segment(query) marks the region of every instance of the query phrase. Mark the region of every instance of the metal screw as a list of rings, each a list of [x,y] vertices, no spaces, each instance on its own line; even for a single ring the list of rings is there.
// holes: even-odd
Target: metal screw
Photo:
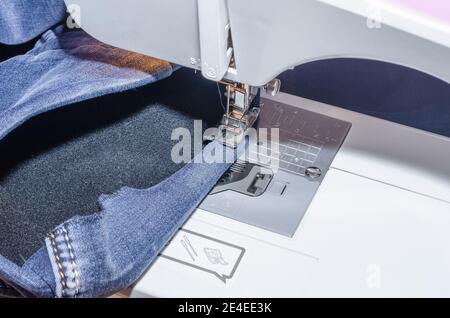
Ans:
[[[281,82],[279,79],[275,79],[266,84],[264,88],[267,93],[272,96],[276,96],[279,92],[281,88]]]
[[[308,167],[305,172],[305,175],[310,178],[312,179],[316,179],[320,177],[322,174],[322,172],[320,168],[316,167]]]

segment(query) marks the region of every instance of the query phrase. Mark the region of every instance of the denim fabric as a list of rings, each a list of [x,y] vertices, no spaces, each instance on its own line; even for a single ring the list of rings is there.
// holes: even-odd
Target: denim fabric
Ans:
[[[124,188],[114,195],[100,197],[102,211],[86,216],[77,216],[66,221],[51,232],[46,240],[46,246],[40,249],[20,267],[0,255],[0,294],[8,296],[67,297],[87,297],[107,295],[129,286],[141,275],[176,231],[229,167],[231,163],[190,163],[169,178],[154,187],[144,190]],[[5,85],[0,86],[0,139],[31,118],[54,109],[96,97],[126,90],[151,83],[171,74],[173,69],[169,63],[111,47],[95,40],[82,31],[67,32],[62,26],[45,33],[33,49],[24,55],[14,57],[0,64],[0,77]],[[199,156],[206,156],[211,149],[222,150],[230,154],[235,152],[215,142],[208,145]],[[7,42],[24,41],[27,36],[23,35],[1,40]]]
[[[184,127],[194,136],[194,119],[202,119],[204,129],[216,125],[224,113],[220,104],[216,83],[204,80],[200,73],[195,74],[192,70],[184,69],[176,72],[168,78],[146,86],[85,101],[45,113],[32,118],[6,136],[0,143],[0,250],[0,254],[20,266],[41,247],[48,232],[75,215],[87,215],[100,211],[98,199],[101,194],[112,193],[125,186],[140,189],[150,188],[169,177],[186,164],[172,161],[171,156],[172,147],[179,141],[170,139],[175,128]],[[201,125],[196,125],[198,134]],[[193,153],[199,150],[192,148]]]
[[[47,252],[43,246],[32,258],[30,258],[25,266],[20,267],[0,255],[0,279],[2,283],[0,287],[0,297],[54,297],[53,289],[54,290],[53,274],[51,268],[51,264]]]
[[[134,88],[148,84],[170,75],[173,70],[171,65],[166,62],[106,45],[94,39],[82,31],[67,31],[61,26],[45,33],[38,42],[33,50],[24,55],[17,56],[0,63],[0,79],[9,85],[0,85],[0,139],[28,119],[41,113],[63,106],[99,96]]]
[[[63,0],[0,0],[0,43],[9,44],[18,44],[26,42],[36,37],[63,20],[65,16],[66,8]]]
[[[114,195],[100,197],[102,211],[88,216],[76,216],[54,229],[46,240],[46,246],[40,249],[20,267],[0,255],[0,275],[1,279],[0,294],[10,296],[65,297],[90,297],[107,295],[129,286],[143,273],[167,242],[228,168],[231,163],[190,163],[165,181],[149,189],[143,190],[124,188]],[[170,75],[173,69],[168,63],[107,46],[95,40],[82,31],[66,32],[61,26],[44,34],[33,50],[24,55],[15,57],[0,64],[0,78],[9,84],[0,86],[0,139],[32,117],[44,112],[95,97],[145,85]],[[217,143],[210,143],[200,155],[205,157],[210,149],[223,149],[227,152],[235,152]]]

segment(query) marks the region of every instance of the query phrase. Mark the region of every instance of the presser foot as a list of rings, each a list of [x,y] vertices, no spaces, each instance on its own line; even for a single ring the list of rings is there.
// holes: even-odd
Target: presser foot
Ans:
[[[226,85],[226,91],[225,95],[227,99],[225,113],[218,128],[219,132],[218,136],[204,136],[207,141],[220,139],[227,147],[235,148],[240,144],[247,134],[248,130],[254,126],[261,112],[260,95],[261,88],[239,83],[220,82]],[[280,91],[281,83],[278,79],[274,79],[262,88],[269,94],[274,96]]]
[[[234,148],[239,144],[240,144],[245,137],[249,128],[253,127],[253,126],[257,120],[261,110],[260,106],[256,106],[251,108],[245,113],[240,113],[234,112],[228,116],[224,115],[221,125],[218,127],[221,134],[222,141],[226,146]]]
[[[256,122],[261,110],[260,105],[260,88],[238,83],[233,83],[223,82],[226,86],[226,91],[225,95],[227,100],[225,113],[218,128],[219,130],[219,136],[218,136],[225,145],[232,148],[236,148],[239,143],[244,139],[249,128],[251,128]]]

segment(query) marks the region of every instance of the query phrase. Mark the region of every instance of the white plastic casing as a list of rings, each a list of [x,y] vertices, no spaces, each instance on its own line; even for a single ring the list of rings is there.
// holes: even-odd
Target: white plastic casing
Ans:
[[[229,32],[230,28],[227,5],[225,0],[198,0],[199,24],[200,45],[202,70],[203,76],[211,80],[218,81],[222,79],[228,70],[232,54],[232,48],[228,46],[229,40]]]
[[[383,6],[379,24],[373,24],[366,12],[374,5],[386,3],[382,0],[334,1],[304,0],[140,0],[65,0],[67,4],[79,7],[80,24],[83,29],[101,41],[122,48],[159,58],[181,65],[200,70],[206,78],[217,81],[224,75],[227,79],[253,86],[262,86],[284,71],[294,66],[321,59],[349,57],[386,61],[416,69],[432,75],[450,83],[450,69],[444,66],[450,63],[450,28],[443,28],[431,21],[414,18],[420,14],[405,16],[404,11]],[[231,53],[228,49],[227,31],[228,19],[230,23],[236,68],[225,74]]]

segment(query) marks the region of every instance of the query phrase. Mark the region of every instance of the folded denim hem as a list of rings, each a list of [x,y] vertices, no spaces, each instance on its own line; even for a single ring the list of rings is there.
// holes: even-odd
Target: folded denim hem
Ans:
[[[109,46],[94,39],[83,31],[66,31],[62,25],[52,30],[46,32],[37,43],[34,49],[23,55],[14,57],[0,64],[0,77],[7,85],[0,86],[0,140],[9,133],[29,119],[42,113],[71,104],[90,99],[139,87],[155,82],[171,75],[173,71],[172,65],[167,62]]]
[[[0,289],[0,296],[32,297],[54,297],[54,292],[46,282],[39,275],[29,268],[25,266],[21,267],[12,262],[0,255],[0,277],[6,284],[4,290],[9,292],[7,293],[2,293]]]
[[[237,150],[229,148],[218,142],[212,142],[191,162],[167,179],[155,186],[148,189],[140,190],[126,187],[111,195],[103,195],[99,199],[103,209],[100,213],[82,217],[76,216],[56,228],[46,239],[46,245],[55,278],[56,297],[95,297],[107,295],[128,287],[140,277],[171,238],[187,219],[243,150],[245,146],[241,145]],[[221,161],[213,162],[199,159],[209,157],[212,152],[217,159],[222,153],[233,160],[226,162]]]
[[[66,14],[66,7],[63,0],[2,0],[0,3],[0,43],[11,45],[21,44],[29,41],[36,37],[45,31],[63,20]]]

